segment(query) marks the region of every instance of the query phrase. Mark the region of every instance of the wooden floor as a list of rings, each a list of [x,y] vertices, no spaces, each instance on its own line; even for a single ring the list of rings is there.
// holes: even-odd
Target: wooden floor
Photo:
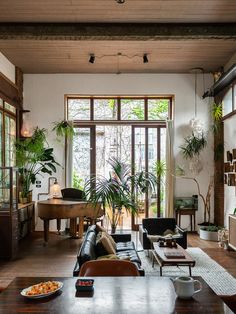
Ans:
[[[47,277],[51,276],[60,277],[70,277],[72,274],[76,259],[76,255],[81,244],[81,240],[76,239],[72,239],[67,236],[58,235],[54,233],[51,233],[49,243],[46,247],[43,244],[43,234],[39,232],[35,232],[29,237],[21,241],[19,255],[15,261],[5,262],[0,262],[0,287],[6,287],[15,276],[28,276],[32,277],[36,276]],[[194,247],[199,247],[204,250],[207,254],[225,268],[230,273],[236,278],[236,252],[226,250],[219,248],[217,243],[201,240],[197,234],[188,234],[188,245]],[[134,242],[137,241],[137,236],[133,234]]]

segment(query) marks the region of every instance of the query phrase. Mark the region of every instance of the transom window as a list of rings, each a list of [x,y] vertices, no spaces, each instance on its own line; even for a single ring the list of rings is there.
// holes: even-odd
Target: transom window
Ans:
[[[171,97],[113,97],[67,97],[67,119],[74,121],[80,120],[85,121],[98,121],[102,120],[107,121],[162,121],[170,118],[171,106]]]

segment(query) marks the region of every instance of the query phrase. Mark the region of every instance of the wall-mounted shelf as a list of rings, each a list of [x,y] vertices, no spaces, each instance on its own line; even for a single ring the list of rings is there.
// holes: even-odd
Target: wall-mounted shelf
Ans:
[[[226,156],[227,154],[227,160],[224,164],[224,183],[228,185],[229,186],[236,186],[236,149],[233,149],[231,153],[231,151],[227,151]]]

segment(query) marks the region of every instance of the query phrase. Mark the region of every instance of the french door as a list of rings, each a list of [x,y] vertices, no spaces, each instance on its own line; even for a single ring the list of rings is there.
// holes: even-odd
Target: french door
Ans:
[[[156,176],[156,169],[157,165],[161,160],[165,160],[165,128],[157,126],[142,126],[132,126],[132,154],[131,152],[132,160],[132,174],[140,173],[141,171],[153,173]],[[132,230],[138,230],[138,225],[142,223],[142,219],[148,217],[158,217],[162,216],[164,205],[165,198],[164,177],[161,182],[160,178],[157,185],[155,191],[147,191],[141,195],[135,196],[139,198],[138,199],[139,208],[138,211],[138,215],[132,215]]]
[[[110,166],[108,162],[109,158],[114,157],[129,165],[132,170],[132,175],[142,171],[155,173],[155,165],[160,160],[165,160],[165,128],[161,126],[108,124],[104,125],[100,124],[75,128],[75,133],[72,150],[73,152],[73,186],[79,188],[83,188],[85,180],[93,174],[109,177]],[[161,182],[159,182],[155,191],[147,192],[142,195],[137,195],[137,198],[139,206],[138,215],[133,216],[124,212],[122,223],[122,229],[128,229],[137,230],[139,225],[144,217],[156,217],[162,215],[164,196],[164,189],[161,188]]]

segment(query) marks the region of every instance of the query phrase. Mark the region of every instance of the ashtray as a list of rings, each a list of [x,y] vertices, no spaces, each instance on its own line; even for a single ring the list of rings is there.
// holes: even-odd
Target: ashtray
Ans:
[[[77,291],[81,292],[84,291],[93,291],[94,288],[93,287],[94,279],[84,278],[79,278],[76,282],[75,286]]]

